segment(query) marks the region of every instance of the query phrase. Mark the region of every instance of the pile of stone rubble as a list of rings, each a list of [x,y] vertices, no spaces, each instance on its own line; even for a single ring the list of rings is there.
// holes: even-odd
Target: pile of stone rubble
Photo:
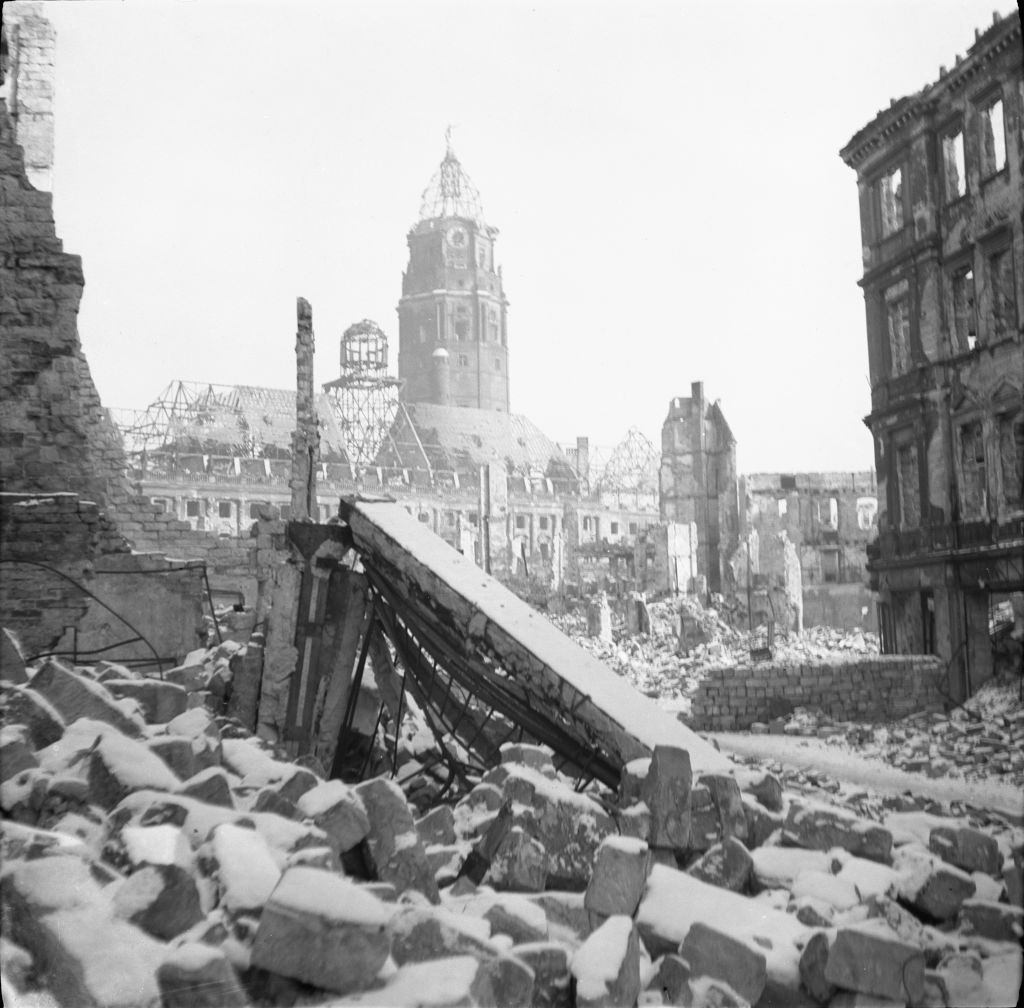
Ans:
[[[5,669],[2,739],[2,970],[5,1001],[34,996],[39,1004],[119,1006],[372,1005],[400,1006],[840,1005],[895,1003],[928,1006],[1013,1003],[1020,975],[1022,834],[923,811],[889,811],[872,818],[785,789],[760,767],[701,777],[683,750],[663,747],[625,767],[618,792],[573,789],[541,746],[504,746],[501,762],[453,806],[439,805],[418,819],[398,784],[381,776],[352,787],[285,760],[219,712],[224,702],[208,687],[225,664],[225,644],[154,681],[113,664],[71,669],[51,660],[26,670]]]
[[[936,776],[960,777],[968,781],[989,779],[1024,786],[1024,703],[1021,699],[1019,681],[1007,683],[988,683],[965,704],[948,713],[919,713],[887,725],[877,726],[835,721],[820,711],[798,707],[787,717],[752,727],[755,734],[765,732],[817,737],[860,754],[879,758],[899,769]]]
[[[751,650],[765,644],[763,631],[738,631],[721,619],[716,610],[704,608],[696,599],[682,598],[672,602],[660,601],[647,605],[650,623],[649,632],[632,635],[622,627],[603,638],[588,633],[587,617],[578,611],[549,617],[560,629],[615,670],[648,696],[673,703],[682,711],[702,680],[705,668],[740,665],[751,661]],[[800,632],[779,633],[774,639],[772,651],[776,660],[799,664],[836,657],[846,658],[853,654],[876,654],[880,651],[877,635],[862,631],[846,631],[823,626],[808,628]],[[696,630],[690,644],[681,643],[680,622],[683,618]]]

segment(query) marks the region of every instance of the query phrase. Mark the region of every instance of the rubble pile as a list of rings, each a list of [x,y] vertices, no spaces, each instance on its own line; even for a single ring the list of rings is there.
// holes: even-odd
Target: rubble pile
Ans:
[[[787,790],[771,772],[737,767],[732,774],[694,774],[687,751],[664,746],[624,767],[618,792],[574,788],[543,747],[505,744],[497,765],[453,806],[438,805],[418,818],[398,784],[381,776],[351,786],[285,759],[226,715],[210,681],[231,662],[226,642],[157,681],[108,663],[73,669],[51,660],[28,669],[4,662],[2,738],[2,968],[5,1001],[44,990],[61,1006],[211,1005],[570,1006],[902,1003],[925,1006],[1013,1003],[1020,976],[1022,833],[932,812],[884,810],[870,817]]]
[[[1009,682],[990,682],[962,706],[948,713],[918,713],[883,726],[873,726],[833,720],[820,711],[798,707],[788,716],[754,727],[754,732],[769,732],[824,738],[831,744],[881,759],[898,769],[924,773],[932,777],[945,776],[971,781],[993,779],[1024,787],[1024,702],[1021,697],[1019,681]]]
[[[721,617],[717,608],[704,608],[696,598],[684,597],[671,601],[648,603],[650,633],[631,634],[623,629],[615,633],[611,642],[589,633],[586,615],[577,611],[548,617],[565,633],[619,673],[649,697],[664,701],[673,709],[687,714],[690,700],[709,667],[724,668],[750,663],[752,651],[765,644],[764,629],[737,630]],[[774,660],[797,665],[834,658],[847,659],[854,655],[878,655],[880,642],[874,633],[817,626],[798,632],[776,632],[772,647]]]

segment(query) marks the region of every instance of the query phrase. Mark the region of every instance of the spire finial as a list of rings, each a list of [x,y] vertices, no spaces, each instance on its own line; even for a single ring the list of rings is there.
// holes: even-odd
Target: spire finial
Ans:
[[[456,157],[455,156],[452,144],[452,136],[453,126],[452,124],[448,124],[445,131],[446,147],[446,158],[453,159]]]

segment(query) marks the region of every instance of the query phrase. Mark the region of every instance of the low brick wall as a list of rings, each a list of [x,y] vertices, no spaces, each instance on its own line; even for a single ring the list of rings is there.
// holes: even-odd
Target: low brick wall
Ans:
[[[708,669],[693,699],[690,722],[697,730],[743,730],[755,722],[769,721],[771,700],[784,700],[795,706],[819,709],[833,719],[882,723],[922,711],[943,709],[943,697],[938,688],[945,674],[945,665],[934,656],[877,655],[868,657],[860,655],[846,659],[841,658],[799,664],[768,662]]]

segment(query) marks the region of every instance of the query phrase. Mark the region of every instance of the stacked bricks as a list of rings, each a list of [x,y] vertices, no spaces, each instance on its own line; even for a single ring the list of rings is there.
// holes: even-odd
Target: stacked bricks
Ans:
[[[939,689],[945,670],[940,660],[932,656],[876,655],[871,657],[837,658],[826,661],[810,661],[797,665],[773,662],[707,668],[692,701],[691,720],[698,730],[744,730],[756,722],[770,721],[769,702],[776,698],[810,709],[819,709],[835,720],[889,722],[925,710],[943,710],[943,697]]]

